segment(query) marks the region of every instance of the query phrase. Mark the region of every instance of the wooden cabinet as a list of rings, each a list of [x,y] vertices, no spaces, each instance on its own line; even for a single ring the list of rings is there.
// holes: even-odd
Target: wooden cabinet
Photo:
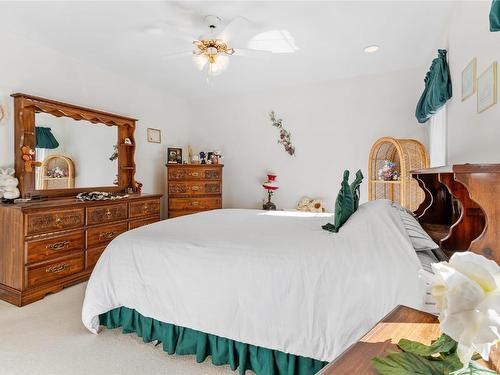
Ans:
[[[171,164],[167,164],[168,172],[168,217],[171,218],[204,211],[209,210],[222,208],[222,171],[223,165],[217,164],[182,165]]]
[[[160,220],[160,195],[134,195],[123,200],[82,202],[72,198],[61,198],[17,205],[0,204],[0,298],[15,305],[22,306],[42,298],[48,293],[56,292],[69,285],[86,280],[106,247],[112,240],[122,233],[141,226],[153,223]]]

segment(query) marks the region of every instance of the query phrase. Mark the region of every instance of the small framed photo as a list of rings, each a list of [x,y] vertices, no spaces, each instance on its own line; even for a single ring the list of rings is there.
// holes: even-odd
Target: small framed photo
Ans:
[[[476,92],[477,86],[477,58],[473,58],[469,63],[462,72],[462,101],[463,101],[472,96]]]
[[[167,163],[170,164],[182,164],[182,148],[171,148],[169,147],[167,151]]]
[[[477,81],[477,112],[480,113],[486,110],[491,107],[497,103],[497,62],[493,62],[478,78]]]
[[[152,143],[156,143],[160,144],[161,142],[161,130],[159,129],[147,128],[147,138],[148,142]]]

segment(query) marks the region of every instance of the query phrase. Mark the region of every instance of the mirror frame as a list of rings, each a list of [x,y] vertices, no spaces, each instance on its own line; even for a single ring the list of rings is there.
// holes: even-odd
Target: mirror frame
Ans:
[[[36,195],[44,197],[63,197],[74,196],[81,192],[90,191],[123,192],[135,186],[135,175],[136,167],[134,157],[136,143],[134,136],[137,119],[122,116],[52,100],[20,93],[11,94],[14,99],[14,117],[15,165],[16,175],[19,180],[19,186],[21,197],[25,198]],[[26,171],[21,148],[26,145],[35,151],[35,114],[41,112],[46,113],[59,117],[68,117],[77,120],[85,120],[95,124],[100,124],[117,127],[118,163],[118,186],[91,187],[64,189],[36,190],[35,185],[35,179],[34,166],[31,172]],[[124,143],[125,138],[129,138],[132,142],[131,146]]]

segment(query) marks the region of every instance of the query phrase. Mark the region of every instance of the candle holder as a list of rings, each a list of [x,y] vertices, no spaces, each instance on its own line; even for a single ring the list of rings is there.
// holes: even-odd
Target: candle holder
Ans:
[[[267,190],[268,196],[268,201],[263,205],[263,209],[266,210],[276,210],[276,206],[271,200],[275,190],[279,189],[279,187],[276,182],[276,175],[272,174],[267,175],[268,179],[262,185],[265,190]]]

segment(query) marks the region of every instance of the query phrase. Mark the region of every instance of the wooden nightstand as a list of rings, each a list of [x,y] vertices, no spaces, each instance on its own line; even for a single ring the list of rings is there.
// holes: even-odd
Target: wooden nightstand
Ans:
[[[403,306],[398,306],[357,342],[354,344],[316,375],[375,375],[379,373],[372,367],[371,358],[385,354],[386,350],[399,351],[396,345],[400,339],[405,338],[421,342],[425,344],[429,344],[440,335],[439,324],[437,317],[431,314],[427,313]],[[489,363],[489,367],[498,369],[500,364],[500,360],[497,352],[493,352]]]

